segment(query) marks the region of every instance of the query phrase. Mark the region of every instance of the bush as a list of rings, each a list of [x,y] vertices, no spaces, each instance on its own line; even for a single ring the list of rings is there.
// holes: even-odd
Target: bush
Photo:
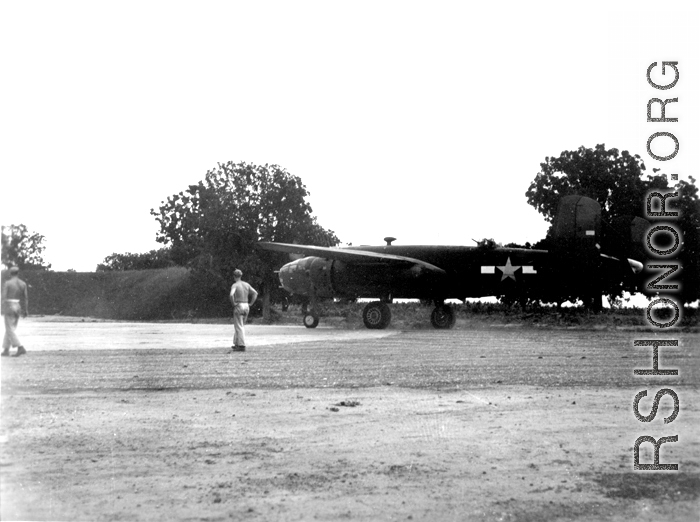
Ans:
[[[182,267],[133,271],[117,271],[88,273],[72,272],[25,271],[20,275],[29,285],[30,314],[80,316],[122,320],[150,320],[222,317],[230,311],[227,288],[211,288],[196,281],[187,269]]]

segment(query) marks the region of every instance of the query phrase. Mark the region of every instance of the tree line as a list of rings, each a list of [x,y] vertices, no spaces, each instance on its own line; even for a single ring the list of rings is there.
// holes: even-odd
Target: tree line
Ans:
[[[269,310],[270,300],[284,299],[274,271],[289,260],[286,254],[260,251],[253,247],[260,240],[336,247],[340,242],[333,231],[326,229],[319,224],[308,201],[309,193],[301,179],[279,166],[228,162],[208,171],[203,180],[165,199],[158,208],[149,210],[159,225],[156,239],[164,247],[145,253],[113,253],[97,266],[96,271],[155,269],[176,266],[188,267],[201,285],[209,289],[213,298],[221,299],[223,314],[227,305],[226,295],[234,269],[241,268],[248,280],[262,292],[264,310]],[[677,258],[683,267],[682,301],[688,303],[700,298],[700,201],[694,177],[670,186],[667,176],[656,170],[649,175],[640,156],[598,144],[595,148],[580,147],[576,150],[563,152],[557,157],[547,157],[525,193],[528,202],[551,223],[560,197],[575,194],[591,197],[601,204],[603,225],[613,230],[614,224],[633,216],[644,216],[645,195],[651,190],[677,190],[680,196],[670,201],[670,210],[679,210],[678,227],[682,234],[683,247]],[[51,269],[43,259],[43,236],[29,231],[24,225],[2,227],[2,262],[6,267],[16,263],[20,268]],[[551,243],[551,227],[547,236],[531,247],[547,248]],[[495,246],[494,240],[481,240],[479,246]]]

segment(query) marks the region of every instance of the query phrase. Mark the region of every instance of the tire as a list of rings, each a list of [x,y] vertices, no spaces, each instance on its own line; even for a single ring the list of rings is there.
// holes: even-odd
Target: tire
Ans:
[[[315,314],[309,313],[308,313],[304,315],[303,319],[303,323],[306,328],[316,328],[319,323],[319,316]]]
[[[435,329],[450,329],[454,326],[456,319],[454,312],[450,306],[444,305],[440,306],[436,306],[431,314],[431,323]]]
[[[391,312],[389,306],[385,303],[377,301],[367,304],[363,310],[363,322],[368,329],[385,329],[390,324],[391,318]]]

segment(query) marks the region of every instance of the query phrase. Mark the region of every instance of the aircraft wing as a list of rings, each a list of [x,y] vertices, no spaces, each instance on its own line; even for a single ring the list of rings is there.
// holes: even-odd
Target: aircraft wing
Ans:
[[[418,259],[402,256],[365,251],[361,250],[340,248],[290,244],[283,243],[259,242],[257,244],[258,248],[265,250],[288,253],[297,253],[309,256],[315,256],[330,259],[334,259],[350,263],[366,262],[367,263],[382,263],[396,265],[401,265],[409,267],[417,265],[426,270],[435,274],[446,274],[444,270],[434,265]]]

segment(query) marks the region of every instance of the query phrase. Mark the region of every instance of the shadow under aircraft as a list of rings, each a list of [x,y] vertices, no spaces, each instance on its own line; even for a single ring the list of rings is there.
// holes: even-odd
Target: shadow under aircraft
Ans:
[[[308,256],[288,262],[278,271],[281,286],[289,293],[307,298],[311,306],[304,307],[303,324],[310,329],[318,325],[317,300],[327,298],[355,299],[360,298],[377,299],[364,306],[363,319],[366,328],[385,329],[392,319],[389,305],[395,299],[418,299],[433,302],[435,306],[431,314],[431,324],[438,329],[451,328],[455,322],[455,313],[446,300],[498,296],[506,296],[512,299],[561,302],[572,296],[581,296],[585,303],[600,302],[601,295],[615,289],[637,291],[643,264],[632,258],[645,259],[640,247],[649,222],[643,219],[630,216],[612,224],[602,223],[600,204],[585,196],[565,196],[560,201],[551,232],[551,248],[544,250],[522,248],[421,245],[394,245],[395,238],[387,237],[385,245],[338,248],[268,242],[257,243],[259,249]]]

